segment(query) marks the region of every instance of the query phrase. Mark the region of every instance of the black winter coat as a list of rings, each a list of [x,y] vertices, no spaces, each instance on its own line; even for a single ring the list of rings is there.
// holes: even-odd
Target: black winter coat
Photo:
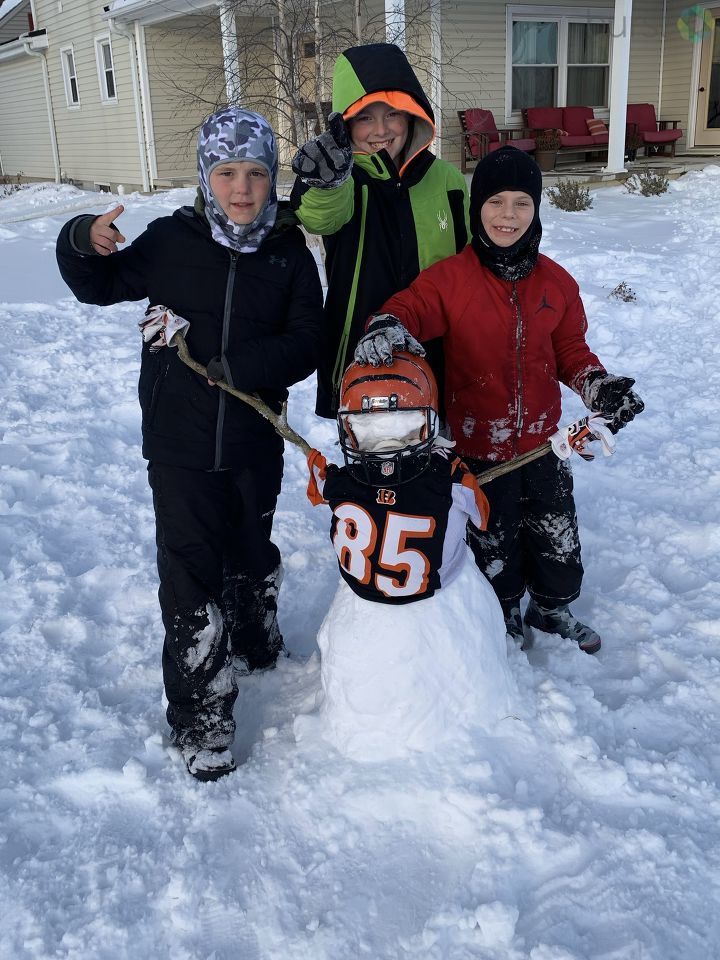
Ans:
[[[235,389],[257,393],[278,412],[290,386],[310,375],[316,367],[321,337],[322,293],[316,265],[291,214],[280,215],[275,228],[256,253],[237,254],[213,241],[206,219],[190,207],[182,207],[169,216],[157,219],[127,248],[109,256],[81,255],[71,242],[80,218],[74,218],[63,227],[57,242],[57,257],[62,277],[80,302],[101,305],[148,298],[151,304],[163,304],[191,323],[186,339],[191,355],[203,365],[221,355]],[[268,421],[246,404],[214,386],[182,363],[172,347],[151,353],[146,343],[142,350],[139,396],[142,412],[143,457],[160,463],[205,470],[259,464],[267,455],[283,451],[282,441]]]

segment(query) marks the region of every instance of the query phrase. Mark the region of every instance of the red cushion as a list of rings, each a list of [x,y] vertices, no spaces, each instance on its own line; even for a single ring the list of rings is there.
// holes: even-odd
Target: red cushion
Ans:
[[[606,123],[602,120],[593,118],[586,119],[588,133],[593,136],[602,135],[608,136],[608,129]]]
[[[571,135],[587,135],[588,131],[587,126],[587,120],[593,118],[593,111],[591,107],[577,106],[563,108],[563,122],[559,125]]]
[[[527,108],[526,113],[528,127],[532,129],[564,129],[562,117],[563,113],[562,108],[550,107],[537,107],[533,108]]]
[[[469,132],[482,132],[488,134],[490,142],[499,141],[499,136],[493,114],[488,110],[477,108],[470,108],[465,111],[465,121],[466,127]]]
[[[679,129],[673,130],[663,130],[654,132],[650,131],[642,134],[644,142],[649,143],[664,143],[673,142],[681,138],[683,131]]]
[[[594,143],[594,138],[588,134],[581,135],[575,135],[561,136],[561,147],[577,147],[586,146],[591,147]]]
[[[595,144],[602,145],[607,145],[609,141],[609,133],[606,131],[605,133],[592,135],[592,139]]]
[[[653,104],[628,104],[627,109],[627,121],[637,125],[638,131],[642,133],[649,131],[653,132],[657,130],[657,126],[655,110]]]

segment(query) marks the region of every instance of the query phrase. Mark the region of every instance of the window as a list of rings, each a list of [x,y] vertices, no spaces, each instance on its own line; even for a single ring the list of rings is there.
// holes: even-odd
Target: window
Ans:
[[[117,97],[111,43],[109,37],[96,39],[96,56],[101,95],[101,99],[105,102],[117,102]]]
[[[60,51],[67,105],[70,107],[79,105],[79,95],[73,48],[69,47]]]
[[[566,8],[517,6],[508,8],[508,114],[518,114],[523,108],[538,106],[566,106],[581,105],[602,108],[608,105],[612,11],[597,9],[574,12]]]

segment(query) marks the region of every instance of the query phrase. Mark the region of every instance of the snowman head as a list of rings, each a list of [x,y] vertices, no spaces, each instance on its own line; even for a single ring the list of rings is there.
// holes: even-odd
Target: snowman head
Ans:
[[[397,486],[419,476],[429,465],[433,442],[438,433],[438,403],[437,386],[432,371],[424,359],[404,352],[394,355],[392,367],[374,368],[352,363],[346,371],[341,385],[340,406],[337,418],[340,443],[348,470],[360,482],[379,487]]]

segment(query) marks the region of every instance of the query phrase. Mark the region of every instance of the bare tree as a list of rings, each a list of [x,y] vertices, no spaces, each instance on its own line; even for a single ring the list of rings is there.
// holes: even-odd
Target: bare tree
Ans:
[[[476,46],[469,42],[459,49],[431,39],[432,12],[442,0],[408,0],[403,34],[387,36],[383,6],[369,6],[365,0],[233,0],[237,38],[237,56],[229,63],[222,55],[220,18],[216,10],[171,22],[164,29],[156,28],[156,45],[159,52],[153,67],[171,93],[178,113],[194,122],[187,127],[188,141],[194,138],[201,117],[227,102],[227,74],[233,78],[230,86],[240,90],[243,105],[268,115],[287,156],[307,139],[325,128],[331,97],[329,79],[335,59],[344,50],[357,44],[382,41],[399,42],[407,51],[425,89],[444,89],[441,68],[452,67],[456,75],[462,74],[462,58]]]

